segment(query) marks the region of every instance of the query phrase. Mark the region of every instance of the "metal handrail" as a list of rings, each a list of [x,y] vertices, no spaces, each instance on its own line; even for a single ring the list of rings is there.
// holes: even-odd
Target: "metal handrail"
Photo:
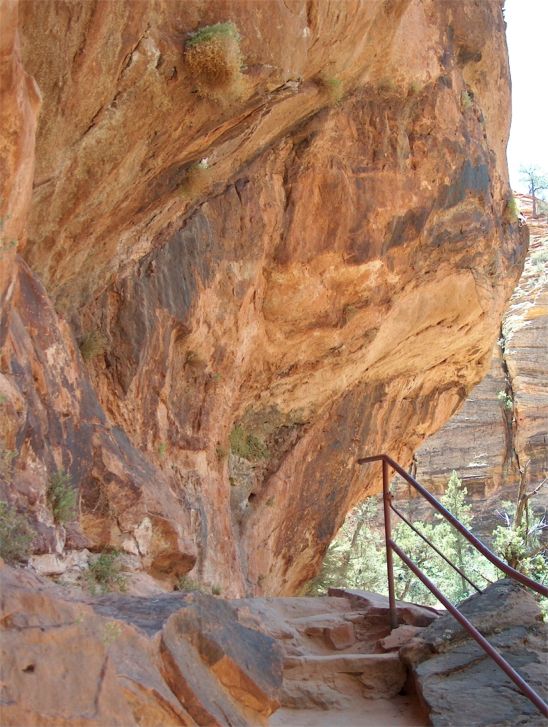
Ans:
[[[397,628],[398,622],[395,594],[393,559],[394,551],[410,569],[468,632],[482,648],[520,689],[525,696],[531,701],[544,716],[548,717],[548,706],[544,701],[513,668],[509,663],[485,638],[474,626],[439,590],[418,567],[397,545],[392,538],[390,512],[392,508],[400,517],[401,515],[392,504],[392,496],[389,489],[389,466],[410,484],[481,553],[500,570],[513,579],[542,595],[548,598],[548,588],[519,572],[500,559],[479,540],[429,492],[388,455],[382,454],[358,459],[358,465],[378,461],[382,462],[384,519],[390,615],[391,628]],[[446,561],[450,562],[446,557],[434,548]]]
[[[362,464],[382,460],[384,470],[384,465],[389,465],[409,483],[482,554],[494,565],[510,577],[543,596],[548,598],[548,588],[521,573],[506,563],[497,556],[477,538],[428,491],[388,455],[383,454],[358,459],[358,464]]]

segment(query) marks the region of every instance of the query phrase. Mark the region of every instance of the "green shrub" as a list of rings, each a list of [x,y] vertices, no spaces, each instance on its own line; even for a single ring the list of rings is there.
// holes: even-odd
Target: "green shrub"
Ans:
[[[31,545],[34,537],[34,533],[29,523],[25,517],[21,515],[11,506],[5,502],[0,502],[0,557],[10,564],[27,561],[31,552]]]
[[[255,462],[264,459],[268,458],[269,454],[268,450],[264,442],[254,435],[246,432],[241,425],[237,425],[232,430],[229,437],[231,452],[236,455],[251,462]]]
[[[461,93],[461,107],[465,110],[471,108],[473,104],[473,99],[471,93],[467,90],[463,90]]]
[[[539,250],[534,252],[531,256],[531,262],[535,269],[542,269],[547,262],[548,264],[548,249],[544,250]]]
[[[513,402],[512,397],[503,390],[502,390],[497,393],[497,398],[501,403],[506,410],[513,410]]]
[[[319,78],[319,82],[320,88],[325,92],[331,104],[339,104],[344,96],[344,86],[340,78],[321,75]]]
[[[202,97],[223,103],[239,98],[243,94],[242,57],[240,47],[240,35],[234,23],[228,21],[201,28],[191,35],[185,46],[185,60],[188,68],[196,84],[197,90]]]
[[[516,199],[512,195],[507,201],[504,210],[503,217],[506,222],[512,224],[517,222],[519,218],[519,207]]]
[[[127,580],[122,571],[120,560],[120,554],[115,550],[108,550],[101,553],[95,561],[90,564],[85,577],[89,588],[92,594],[99,592],[103,593],[114,590],[125,591],[127,584]]]
[[[11,479],[13,472],[13,461],[17,455],[17,451],[13,450],[0,449],[0,478],[7,480]]]
[[[181,575],[178,579],[175,586],[175,590],[180,591],[196,591],[204,593],[206,592],[205,586],[199,582],[186,575]]]
[[[76,493],[72,486],[70,476],[62,470],[60,470],[50,478],[47,491],[47,500],[53,514],[54,522],[60,524],[74,520],[76,516]]]
[[[79,348],[83,359],[87,362],[99,355],[103,354],[106,348],[107,340],[105,336],[98,331],[90,331],[82,336],[79,342]]]

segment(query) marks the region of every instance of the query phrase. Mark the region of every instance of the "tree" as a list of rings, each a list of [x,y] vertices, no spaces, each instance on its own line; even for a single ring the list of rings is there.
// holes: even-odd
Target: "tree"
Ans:
[[[440,514],[435,513],[431,521],[425,522],[414,518],[415,502],[411,497],[406,517],[413,524],[414,530],[402,521],[393,528],[393,538],[403,550],[452,603],[458,603],[476,591],[474,587],[431,548],[418,533],[422,534],[432,543],[480,589],[504,575],[480,553]],[[320,595],[330,586],[348,587],[387,594],[386,557],[380,498],[370,496],[351,512],[328,550],[319,576],[310,583],[309,593]],[[502,510],[497,512],[503,523],[495,528],[490,539],[494,551],[513,567],[542,583],[548,583],[548,563],[542,541],[542,532],[547,526],[546,515],[534,515],[530,510],[529,500],[546,484],[546,479],[529,493],[525,486],[525,466],[520,481],[516,503],[502,503]],[[399,558],[394,556],[394,567],[396,599],[437,606],[437,599],[414,575]],[[471,531],[472,505],[466,502],[467,490],[453,470],[441,502],[467,529]]]
[[[383,530],[379,516],[380,506],[379,498],[373,497],[367,499],[351,512],[328,550],[319,576],[313,581],[310,589],[311,593],[323,593],[328,586],[341,586],[352,587],[387,594],[386,556]],[[437,512],[431,522],[415,521],[410,511],[408,517],[416,530],[431,542],[481,588],[497,577],[494,568]],[[473,587],[426,543],[421,537],[404,522],[400,522],[393,528],[393,538],[402,549],[441,590],[453,602],[459,602],[475,591]],[[429,605],[436,605],[437,601],[433,595],[412,573],[396,555],[394,561],[395,588],[397,600],[408,600]],[[469,529],[471,524],[471,506],[465,503],[466,491],[457,475],[453,471],[441,503]]]
[[[548,482],[548,478],[544,478],[537,487],[530,492],[525,491],[525,467],[521,477],[518,495],[515,503],[503,502],[501,508],[497,513],[503,524],[496,527],[492,535],[494,549],[509,565],[540,582],[544,584],[548,583],[548,560],[546,554],[546,545],[542,537],[543,531],[548,528],[546,512],[536,514],[531,511],[530,500]]]
[[[522,180],[527,183],[529,192],[532,198],[532,206],[533,204],[532,214],[533,218],[537,218],[537,205],[538,193],[544,190],[548,189],[548,175],[542,173],[536,165],[529,165],[520,167],[520,173]]]

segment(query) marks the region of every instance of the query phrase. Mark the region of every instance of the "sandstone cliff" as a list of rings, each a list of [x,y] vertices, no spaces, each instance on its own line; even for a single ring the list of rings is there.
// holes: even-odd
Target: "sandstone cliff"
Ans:
[[[1,0],[2,126],[0,384],[2,416],[2,495],[33,519],[35,553],[48,556],[114,547],[169,588],[185,571],[233,596],[248,592],[292,593],[313,574],[348,509],[377,485],[354,465],[356,456],[384,451],[405,462],[424,439],[442,425],[486,371],[504,307],[521,271],[527,239],[508,210],[509,190],[505,156],[509,119],[509,78],[500,1],[423,0],[303,2],[221,0],[161,3]],[[66,472],[79,497],[76,522],[56,524],[46,494],[49,481]],[[195,31],[218,22],[237,30],[211,46]],[[201,39],[208,54],[198,75],[187,51]],[[225,75],[212,73],[207,60],[213,53]],[[225,87],[212,86],[211,77],[228,79]],[[233,63],[242,53],[243,73]]]
[[[546,385],[548,374],[548,219],[542,215],[536,219],[532,219],[531,198],[519,194],[517,198],[530,230],[530,246],[523,273],[504,315],[500,337],[493,349],[491,367],[486,377],[475,387],[459,412],[435,435],[427,440],[416,453],[417,477],[431,489],[443,491],[449,471],[456,469],[474,501],[475,525],[488,534],[499,521],[495,512],[502,500],[516,500],[520,479],[524,481],[527,491],[534,491],[548,475],[548,389]],[[543,487],[532,502],[540,507],[548,505],[548,489]]]

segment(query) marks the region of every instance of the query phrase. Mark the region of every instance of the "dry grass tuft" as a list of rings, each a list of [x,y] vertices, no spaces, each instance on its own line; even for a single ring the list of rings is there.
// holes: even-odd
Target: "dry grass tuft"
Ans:
[[[330,104],[337,105],[343,100],[345,90],[343,83],[340,78],[323,75],[318,76],[318,85],[322,91],[327,97],[330,103]]]
[[[225,22],[201,28],[186,42],[185,59],[188,68],[195,82],[199,95],[224,105],[238,99],[244,94],[244,81],[242,73],[242,66],[243,60],[240,48],[240,37],[236,26],[231,22]]]
[[[107,339],[100,331],[90,331],[83,335],[79,342],[79,346],[82,357],[86,362],[91,360],[97,356],[101,355],[105,352],[107,345]]]

